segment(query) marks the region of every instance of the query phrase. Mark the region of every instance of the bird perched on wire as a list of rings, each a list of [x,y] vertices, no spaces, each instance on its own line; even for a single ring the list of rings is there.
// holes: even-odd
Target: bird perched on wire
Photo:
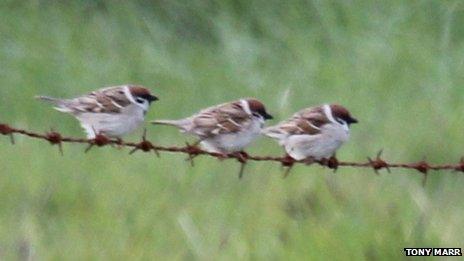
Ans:
[[[214,152],[224,154],[240,152],[259,136],[266,120],[274,118],[268,114],[263,103],[256,99],[252,98],[247,98],[230,102],[207,108],[192,116],[184,119],[176,120],[158,120],[151,122],[155,124],[170,125],[178,128],[181,132],[189,134],[196,135],[202,148],[210,152]]]
[[[263,134],[274,139],[278,140],[279,144],[284,147],[288,155],[297,160],[311,159],[316,160],[328,159],[336,154],[334,153],[350,138],[350,125],[359,121],[352,117],[350,113],[345,107],[335,104],[325,104],[325,105],[314,107],[304,109],[294,114],[291,118],[276,125],[267,128],[263,130]]]
[[[102,134],[114,138],[118,138],[135,130],[143,123],[146,114],[152,102],[159,99],[151,94],[150,90],[142,86],[129,84],[125,85],[102,88],[80,97],[69,99],[54,98],[46,96],[38,96],[35,98],[49,102],[54,105],[56,110],[73,115],[80,123],[87,134],[87,139],[93,139],[98,134]]]

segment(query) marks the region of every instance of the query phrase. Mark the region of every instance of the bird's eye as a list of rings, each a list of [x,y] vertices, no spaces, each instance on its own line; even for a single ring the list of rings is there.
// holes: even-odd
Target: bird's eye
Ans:
[[[252,113],[252,115],[256,117],[259,117],[262,116],[257,113]]]
[[[136,98],[136,102],[138,103],[142,103],[140,104],[144,103],[144,99],[140,98]]]
[[[341,118],[336,118],[336,121],[341,124],[344,125],[347,123],[345,121],[340,119]]]

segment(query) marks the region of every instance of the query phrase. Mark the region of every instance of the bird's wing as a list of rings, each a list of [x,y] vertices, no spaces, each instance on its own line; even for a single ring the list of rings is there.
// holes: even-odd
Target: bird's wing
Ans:
[[[266,129],[264,133],[269,136],[273,136],[278,137],[296,135],[318,135],[321,131],[320,129],[322,125],[329,123],[329,121],[325,115],[321,107],[312,107],[310,108],[304,109],[294,114],[291,118],[272,127]]]
[[[125,95],[123,87],[119,86],[114,87],[109,87],[92,92],[87,95],[83,96],[70,100],[68,107],[70,107],[74,112],[105,113],[120,113],[123,108],[131,104],[131,103]]]
[[[221,134],[234,133],[241,131],[245,127],[252,121],[251,116],[243,109],[240,100],[235,102],[227,103],[205,109],[201,111],[192,118],[195,131],[199,136],[209,137]]]

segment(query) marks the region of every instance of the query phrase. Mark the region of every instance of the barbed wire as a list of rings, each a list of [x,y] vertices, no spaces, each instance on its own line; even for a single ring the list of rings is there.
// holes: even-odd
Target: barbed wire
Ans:
[[[36,139],[48,141],[52,145],[57,145],[61,154],[63,154],[62,143],[70,143],[87,144],[86,153],[94,147],[114,146],[131,148],[130,154],[140,151],[145,152],[154,152],[156,156],[160,157],[160,152],[182,153],[188,155],[188,159],[193,166],[195,157],[202,155],[214,157],[221,160],[228,159],[236,159],[241,165],[239,175],[240,179],[243,175],[243,171],[246,164],[250,161],[260,161],[277,162],[286,168],[284,177],[288,176],[289,172],[295,164],[304,164],[309,165],[316,163],[324,167],[336,170],[341,167],[370,168],[378,175],[380,170],[385,169],[390,173],[394,168],[415,170],[424,175],[423,184],[425,185],[429,171],[442,171],[447,170],[451,171],[464,172],[464,157],[458,163],[452,164],[431,164],[424,160],[411,163],[389,163],[382,158],[382,150],[373,158],[368,157],[366,162],[353,162],[339,161],[334,157],[322,160],[314,160],[310,159],[297,161],[289,156],[264,156],[250,155],[244,152],[225,154],[210,152],[203,150],[197,146],[186,143],[183,147],[171,146],[164,146],[156,145],[146,139],[146,129],[141,139],[139,142],[128,142],[121,139],[113,139],[101,134],[97,134],[94,139],[90,139],[70,137],[63,136],[58,132],[52,129],[48,132],[44,133],[39,133],[13,127],[7,124],[0,123],[0,134],[10,137],[11,144],[15,144],[14,134],[21,135]]]

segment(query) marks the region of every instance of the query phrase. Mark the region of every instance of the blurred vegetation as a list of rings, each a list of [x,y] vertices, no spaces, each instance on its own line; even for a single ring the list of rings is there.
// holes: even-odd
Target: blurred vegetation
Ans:
[[[69,98],[105,86],[136,82],[149,87],[162,99],[151,108],[148,119],[177,118],[189,115],[201,108],[241,97],[254,96],[263,100],[278,122],[301,108],[326,102],[337,102],[349,108],[361,122],[352,128],[352,140],[338,152],[339,159],[361,161],[383,148],[386,159],[398,162],[426,159],[435,163],[456,162],[463,154],[464,66],[464,4],[460,1],[417,0],[409,1],[321,1],[231,1],[103,1],[23,1],[5,0],[0,5],[0,121],[43,132],[52,127],[67,135],[83,135],[76,121],[33,99],[37,93]],[[11,146],[7,137],[0,139],[0,260],[32,258],[44,259],[178,259],[182,260],[237,259],[390,259],[403,257],[403,247],[463,247],[464,241],[463,175],[450,173],[432,173],[425,188],[421,188],[421,176],[413,172],[400,170],[376,176],[369,170],[341,169],[335,174],[316,166],[295,168],[287,179],[282,180],[280,166],[268,163],[248,164],[243,181],[237,179],[238,163],[230,161],[219,162],[210,158],[198,158],[193,168],[179,155],[165,154],[159,159],[141,152],[129,157],[126,150],[100,149],[83,154],[84,147],[66,145],[64,157],[43,142],[17,137],[17,146]],[[188,139],[169,127],[155,127],[147,125],[150,140],[157,143],[182,145]],[[249,149],[249,153],[278,155],[283,151],[271,140],[262,138]],[[127,139],[139,139],[142,130]]]

